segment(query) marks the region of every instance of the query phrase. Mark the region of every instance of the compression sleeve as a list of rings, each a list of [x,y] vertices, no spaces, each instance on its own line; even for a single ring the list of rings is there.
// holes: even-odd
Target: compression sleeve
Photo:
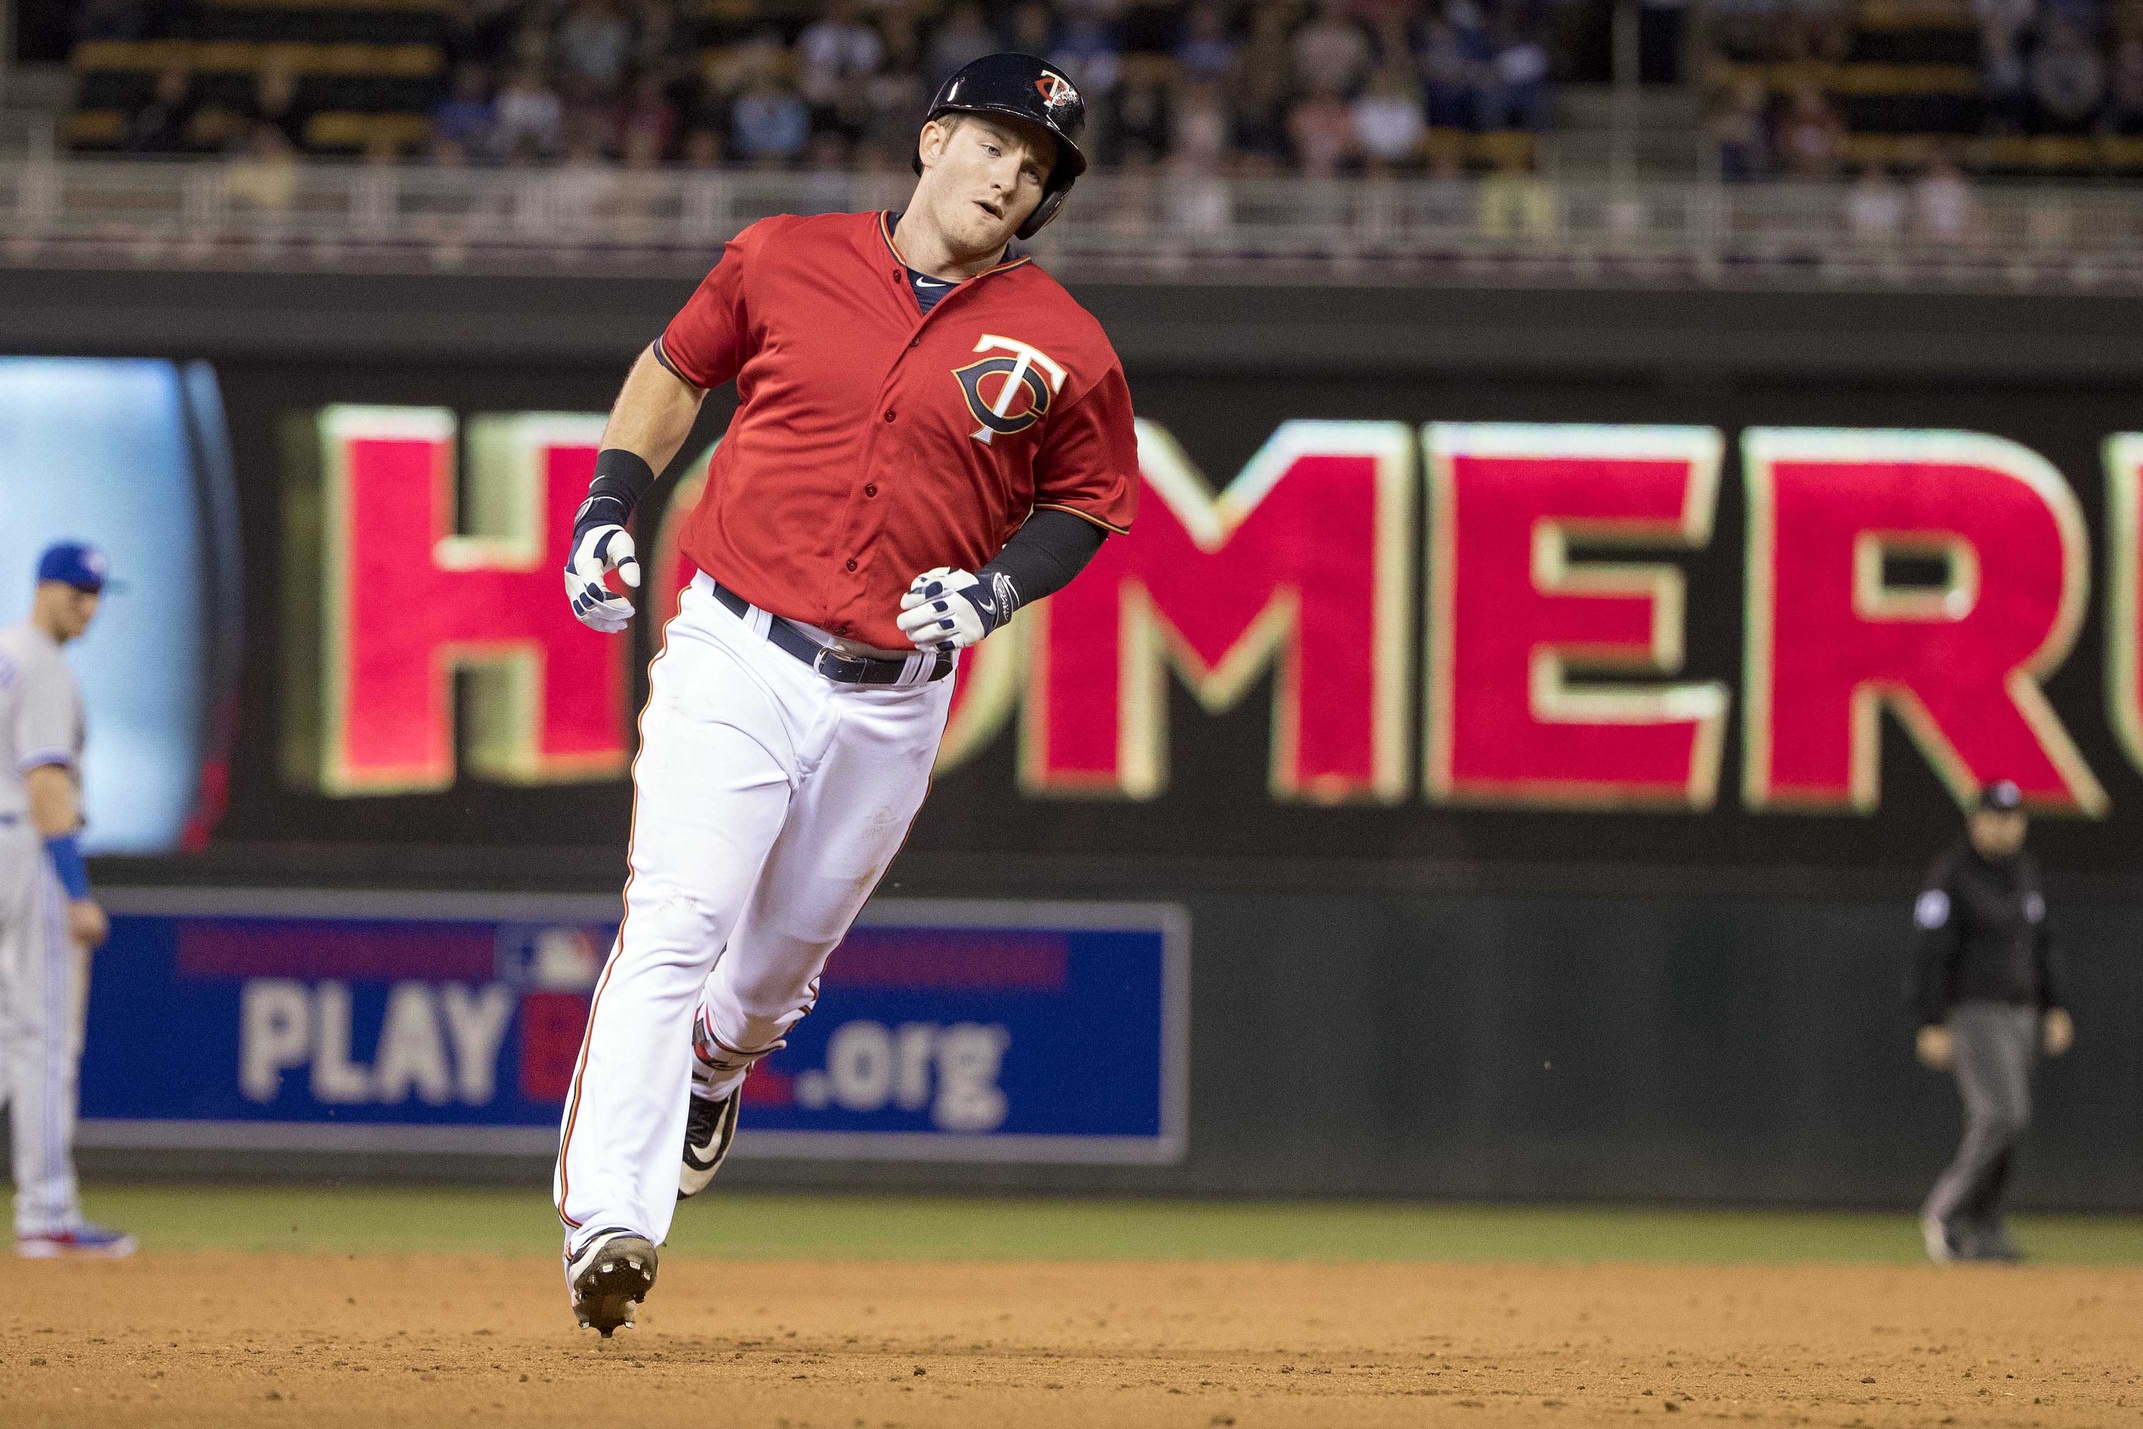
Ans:
[[[996,558],[976,574],[986,590],[991,587],[993,576],[1002,574],[1011,580],[1019,605],[1028,605],[1062,589],[1089,563],[1107,535],[1101,526],[1064,510],[1039,509],[1016,531]]]

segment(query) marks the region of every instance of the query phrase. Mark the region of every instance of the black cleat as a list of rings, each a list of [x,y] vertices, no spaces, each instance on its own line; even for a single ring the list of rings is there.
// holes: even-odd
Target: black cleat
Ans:
[[[720,1101],[712,1101],[693,1095],[690,1099],[678,1195],[679,1200],[695,1195],[709,1184],[728,1154],[737,1129],[741,1087]]]
[[[566,1271],[574,1312],[582,1328],[594,1328],[606,1340],[619,1328],[634,1325],[634,1313],[653,1287],[658,1259],[654,1245],[638,1234],[616,1229],[597,1232],[567,1263]]]

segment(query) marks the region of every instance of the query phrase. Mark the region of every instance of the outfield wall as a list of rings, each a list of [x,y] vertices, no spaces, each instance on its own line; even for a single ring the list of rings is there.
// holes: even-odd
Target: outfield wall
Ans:
[[[1976,781],[2016,776],[2032,790],[2082,1033],[2074,1056],[2049,1070],[2019,1194],[2041,1206],[2143,1205],[2143,976],[2133,951],[2143,927],[2132,472],[2116,439],[2143,426],[2143,365],[2133,301],[1891,296],[1181,289],[1085,292],[1122,349],[1141,411],[1212,488],[1264,471],[1269,530],[1218,509],[1254,540],[1216,548],[1183,482],[1151,465],[1141,540],[1181,532],[1180,557],[1130,545],[1121,564],[968,672],[957,750],[886,889],[902,898],[1128,900],[1181,907],[1191,927],[1187,1151],[1152,1165],[746,1159],[738,1181],[1304,1194],[1910,1203],[1943,1159],[1956,1117],[1946,1085],[1914,1067],[1900,991],[1912,890]],[[558,504],[622,369],[686,289],[631,280],[0,273],[0,353],[205,360],[226,411],[245,599],[239,649],[210,661],[190,853],[99,860],[106,884],[607,894],[619,879],[636,656],[554,618],[548,560],[529,567],[530,647],[593,673],[542,696],[538,738],[499,744],[481,713],[505,686],[465,673],[434,712],[377,721],[335,671],[331,566],[350,555],[318,520],[355,411],[431,409],[428,441],[471,475]],[[1478,605],[1478,593],[1526,582],[1466,484],[1573,462],[1582,496],[1631,529],[1560,547],[1571,562],[1654,566],[1604,636],[1613,658],[1574,662],[1565,689],[1611,705],[1499,706],[1509,631],[1550,644],[1575,606]],[[1995,513],[1978,535],[1877,550],[1873,575],[1752,542],[1761,497],[1815,493],[1823,521],[1899,524],[1851,501],[1882,487],[1935,493],[1908,535]],[[112,1173],[534,1175],[538,1159],[375,1150],[89,1150],[86,1165]],[[1759,658],[1752,630],[1848,650],[1855,626],[1807,627],[1832,606],[1912,635],[1898,667],[1837,665],[1792,688]],[[1844,480],[1791,487],[1776,462],[1775,431],[1821,434]],[[1851,690],[1890,680],[1917,695],[1862,731]],[[1996,445],[1897,448],[1865,434],[1962,431]],[[1295,602],[1284,631],[1241,620],[1277,594]],[[2037,705],[2006,681],[2022,629]],[[1160,614],[1114,644],[1135,590]],[[485,467],[494,438],[523,442],[521,466]],[[484,502],[463,491],[459,528],[480,534]],[[1236,605],[1164,584],[1183,569]],[[472,635],[445,629],[385,634],[436,642]]]

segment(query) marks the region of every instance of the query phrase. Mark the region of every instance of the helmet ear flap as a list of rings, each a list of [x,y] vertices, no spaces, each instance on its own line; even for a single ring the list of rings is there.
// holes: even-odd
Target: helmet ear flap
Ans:
[[[1069,193],[1069,184],[1052,190],[1043,197],[1034,210],[1016,231],[1015,236],[1022,241],[1031,239],[1057,215]]]

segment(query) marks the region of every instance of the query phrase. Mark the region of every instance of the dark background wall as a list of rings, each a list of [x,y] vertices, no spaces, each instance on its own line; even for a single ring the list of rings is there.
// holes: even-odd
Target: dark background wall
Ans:
[[[1913,1066],[1900,986],[1916,872],[1956,830],[1956,810],[1909,744],[1886,734],[1884,813],[1875,819],[1755,817],[1729,806],[1707,816],[1462,813],[1414,801],[1400,810],[1275,810],[1263,792],[1269,698],[1257,692],[1217,721],[1178,696],[1173,791],[1149,806],[1027,804],[1013,796],[1007,741],[943,782],[890,882],[905,894],[1177,898],[1193,912],[1192,1152],[1181,1168],[1068,1171],[744,1163],[739,1181],[1055,1187],[1196,1192],[1908,1203],[1941,1163],[1956,1120],[1947,1084]],[[2097,444],[2109,432],[2143,427],[2143,363],[2133,302],[1982,297],[1184,288],[1083,290],[1122,351],[1143,412],[1171,426],[1214,481],[1226,481],[1282,417],[1707,423],[1963,427],[2016,437],[2060,465],[2101,533]],[[0,272],[0,352],[208,357],[225,382],[246,521],[248,658],[230,816],[204,855],[100,866],[104,881],[605,890],[622,876],[624,786],[519,792],[468,784],[429,799],[341,805],[280,786],[275,768],[278,521],[272,430],[282,414],[331,401],[430,402],[472,411],[601,408],[633,351],[657,331],[687,285],[605,280]],[[2142,889],[2134,868],[2143,788],[2104,726],[2097,610],[2052,693],[2116,805],[2111,821],[2041,828],[2082,1027],[2078,1051],[2042,1077],[2043,1113],[2020,1188],[2037,1205],[2143,1206]],[[1740,496],[1728,479],[1712,548],[1689,557],[1692,675],[1739,682]],[[532,1174],[529,1166],[283,1160],[240,1166],[252,1173]]]

